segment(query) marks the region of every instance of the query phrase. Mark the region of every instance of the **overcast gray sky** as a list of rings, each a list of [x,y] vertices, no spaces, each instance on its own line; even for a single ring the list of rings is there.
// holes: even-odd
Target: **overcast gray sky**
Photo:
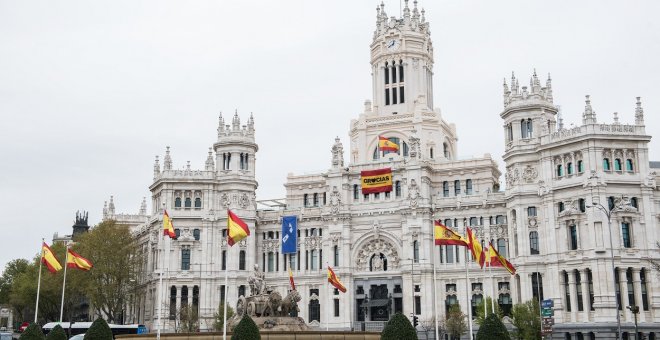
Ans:
[[[76,210],[89,210],[91,224],[99,223],[104,201],[114,194],[118,212],[137,213],[142,197],[148,197],[154,158],[171,145],[175,168],[183,168],[189,159],[194,169],[203,168],[209,146],[215,141],[218,112],[231,116],[236,108],[244,121],[253,111],[260,150],[257,156],[258,199],[284,198],[283,184],[288,172],[301,173],[328,169],[334,136],[339,136],[347,147],[349,122],[363,110],[363,101],[371,96],[369,47],[374,29],[378,1],[317,0],[261,1],[26,1],[0,1],[0,254],[0,267],[15,257],[29,258],[38,252],[41,238],[51,239],[54,232],[70,233]],[[548,72],[552,74],[555,103],[562,106],[565,124],[580,123],[585,94],[589,94],[600,121],[612,122],[612,113],[618,111],[622,123],[634,123],[635,96],[642,96],[648,134],[657,133],[659,124],[660,36],[660,1],[561,0],[557,1],[439,1],[421,0],[419,6],[425,8],[435,46],[435,101],[446,120],[457,124],[459,157],[479,156],[490,152],[500,164],[503,151],[502,106],[502,79],[515,71],[525,84],[535,67],[544,80]],[[650,145],[651,159],[660,160],[660,136],[655,136]],[[399,0],[385,0],[387,15],[399,15]]]

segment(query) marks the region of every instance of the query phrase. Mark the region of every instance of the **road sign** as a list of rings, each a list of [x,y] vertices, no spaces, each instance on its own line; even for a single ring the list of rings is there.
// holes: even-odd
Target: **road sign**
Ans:
[[[542,308],[542,316],[546,317],[550,317],[554,315],[554,313],[552,309],[548,309],[544,308],[543,310]]]
[[[541,320],[543,321],[543,326],[550,326],[554,325],[554,318],[550,317],[545,317]]]
[[[541,306],[543,308],[550,308],[554,307],[553,300],[549,299],[545,300],[543,300]]]

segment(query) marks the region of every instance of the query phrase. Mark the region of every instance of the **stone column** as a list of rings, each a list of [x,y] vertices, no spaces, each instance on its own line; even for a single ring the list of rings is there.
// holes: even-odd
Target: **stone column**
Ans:
[[[571,269],[568,273],[568,286],[570,293],[570,297],[571,311],[570,320],[575,323],[576,319],[578,308],[577,288],[576,284],[575,271]]]
[[[581,285],[583,298],[583,302],[584,310],[583,317],[581,321],[585,321],[589,320],[591,308],[590,309],[591,304],[589,290],[588,271],[589,270],[585,269],[580,270],[581,281]]]
[[[618,281],[620,289],[621,310],[620,314],[622,315],[621,321],[625,320],[629,320],[628,314],[626,311],[626,307],[628,304],[627,298],[628,294],[626,276],[626,268],[619,268],[617,269],[619,277]]]
[[[635,301],[635,304],[639,307],[638,322],[641,322],[644,318],[642,298],[641,285],[641,277],[640,273],[642,268],[632,268],[633,280],[633,285]]]

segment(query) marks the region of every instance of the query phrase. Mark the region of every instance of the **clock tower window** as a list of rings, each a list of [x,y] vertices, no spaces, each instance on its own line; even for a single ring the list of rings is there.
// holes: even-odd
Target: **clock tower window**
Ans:
[[[403,61],[399,59],[398,63],[395,61],[385,63],[384,76],[385,105],[391,105],[400,104],[405,102],[404,77],[404,72]]]

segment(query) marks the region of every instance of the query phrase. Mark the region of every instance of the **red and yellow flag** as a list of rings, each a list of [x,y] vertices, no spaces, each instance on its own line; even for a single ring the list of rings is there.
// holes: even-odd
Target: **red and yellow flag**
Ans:
[[[292,271],[290,267],[288,268],[289,278],[289,279],[291,287],[292,290],[296,290],[295,285],[295,284]]]
[[[62,269],[62,266],[55,256],[50,247],[43,241],[42,248],[42,253],[41,260],[44,265],[46,265],[47,269],[53,274]]]
[[[70,268],[74,268],[86,271],[88,271],[93,267],[92,262],[84,258],[72,250],[68,248],[67,261],[67,267]]]
[[[379,149],[382,151],[387,151],[398,152],[399,150],[399,146],[395,143],[391,141],[387,138],[382,136],[379,136]]]
[[[361,185],[362,193],[365,194],[385,192],[389,192],[392,191],[392,173],[391,168],[382,168],[384,169],[371,170],[367,170],[361,171]]]
[[[486,252],[487,254],[486,265],[493,267],[504,267],[511,275],[515,275],[516,271],[515,267],[503,256],[499,254],[492,244],[491,242]]]
[[[434,221],[434,231],[435,245],[450,245],[467,246],[468,244],[466,239],[460,235],[449,228],[445,226],[439,221]]]
[[[164,234],[165,236],[169,236],[172,240],[176,238],[176,234],[174,229],[172,220],[166,210],[164,210],[163,217],[163,226]]]
[[[328,282],[330,283],[336,288],[340,291],[344,293],[347,291],[344,285],[342,284],[337,276],[330,266],[328,266]]]
[[[470,249],[473,256],[476,262],[479,263],[480,267],[483,268],[485,260],[485,255],[480,242],[473,233],[471,229],[467,226],[468,244],[468,248]]]
[[[250,231],[246,223],[239,218],[239,217],[229,210],[227,210],[228,216],[227,222],[228,236],[227,243],[231,246],[250,235]]]

